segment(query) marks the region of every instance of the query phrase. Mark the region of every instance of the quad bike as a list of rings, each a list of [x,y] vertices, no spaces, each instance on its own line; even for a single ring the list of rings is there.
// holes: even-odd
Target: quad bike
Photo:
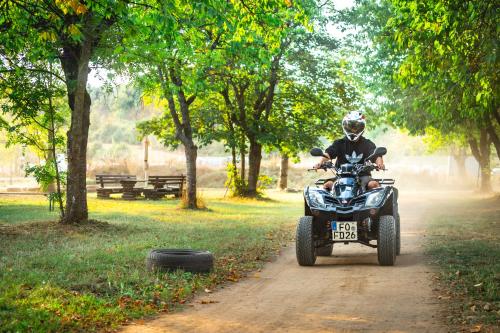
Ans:
[[[316,181],[315,186],[308,186],[304,189],[305,215],[299,219],[296,232],[296,255],[299,266],[313,266],[317,256],[331,256],[334,243],[358,243],[377,249],[378,259],[379,264],[385,266],[393,266],[396,260],[396,256],[400,254],[400,220],[398,210],[398,191],[393,185],[395,181],[391,179],[375,179],[383,186],[367,191],[362,188],[360,176],[378,168],[370,160],[386,154],[386,148],[378,147],[361,165],[359,157],[346,155],[349,162],[337,168],[330,161],[322,164],[321,169],[334,171],[334,177]],[[325,182],[330,180],[334,181],[334,185],[331,192],[321,187]],[[312,156],[326,156],[320,148],[314,148],[310,151]]]

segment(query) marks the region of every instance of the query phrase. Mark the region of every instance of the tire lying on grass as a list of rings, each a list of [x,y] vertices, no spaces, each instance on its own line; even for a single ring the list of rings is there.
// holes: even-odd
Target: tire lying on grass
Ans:
[[[207,251],[200,251],[184,249],[154,249],[148,254],[146,262],[148,269],[152,271],[173,271],[179,269],[189,272],[196,273],[208,273],[213,269],[214,259],[212,254]]]

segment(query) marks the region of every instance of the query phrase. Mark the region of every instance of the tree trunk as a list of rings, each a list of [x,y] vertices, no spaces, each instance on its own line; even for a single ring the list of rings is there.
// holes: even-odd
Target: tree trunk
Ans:
[[[480,134],[479,147],[475,138],[471,138],[468,140],[473,155],[477,161],[479,165],[480,171],[480,192],[491,192],[491,179],[490,156],[490,145],[491,143],[485,130],[481,130]]]
[[[283,153],[281,155],[280,172],[280,176],[278,184],[278,189],[283,190],[287,188],[288,174],[289,160],[289,156]]]
[[[242,136],[239,143],[240,149],[240,170],[241,178],[244,182],[246,175],[246,143],[245,136]]]
[[[71,121],[70,128],[68,132],[67,149],[68,164],[66,210],[65,218],[61,221],[64,223],[78,223],[88,220],[88,215],[86,181],[86,160],[88,133],[90,123],[89,119],[91,100],[86,88],[89,70],[89,64],[91,52],[91,40],[85,40],[82,45],[75,47],[65,47],[60,58],[61,64],[65,74],[68,97],[68,101],[71,111]]]
[[[461,147],[458,147],[456,151],[454,150],[452,154],[457,166],[457,175],[462,179],[463,179],[467,176],[466,174],[465,163],[466,157],[465,148]]]
[[[242,150],[240,152],[240,167],[241,179],[244,180],[245,180],[246,170],[246,157],[245,152],[246,151]]]
[[[236,154],[236,148],[233,144],[231,147],[231,149],[232,163],[235,168],[236,168],[237,163]]]
[[[492,190],[491,185],[491,177],[490,154],[490,141],[486,132],[482,131],[480,138],[480,147],[479,147],[481,155],[481,159],[482,161],[480,165],[481,171],[481,181],[480,192],[489,192]]]
[[[158,74],[161,81],[165,97],[167,98],[170,115],[174,123],[176,130],[176,136],[182,143],[185,149],[187,178],[187,187],[186,191],[187,197],[187,208],[192,209],[197,209],[196,176],[197,147],[193,141],[193,136],[190,118],[190,113],[189,106],[196,98],[195,94],[187,99],[184,93],[182,79],[177,74],[174,67],[167,67],[159,65],[158,68]],[[174,98],[171,91],[168,86],[169,80],[178,87],[177,96],[181,118],[179,118]]]
[[[52,97],[50,95],[48,99],[49,101],[50,118],[51,120],[49,134],[50,153],[52,161],[53,161],[56,175],[56,189],[57,197],[56,199],[58,203],[60,216],[60,220],[63,220],[65,216],[63,201],[61,187],[61,177],[59,169],[58,161],[57,160],[56,143],[55,139],[56,135],[56,129],[54,117],[55,112],[52,101]]]
[[[495,132],[495,128],[491,123],[489,124],[488,124],[486,128],[488,132],[490,139],[490,140],[493,144],[495,148],[498,158],[500,158],[500,139],[496,131]]]
[[[262,146],[258,143],[257,143],[255,139],[251,139],[250,142],[249,157],[249,161],[248,182],[247,195],[252,197],[257,195],[257,186],[262,156]]]
[[[194,209],[198,208],[197,205],[197,199],[196,194],[197,188],[196,184],[197,180],[196,164],[197,158],[197,149],[196,145],[192,144],[185,145],[186,166],[187,174],[187,186],[186,190],[187,198],[187,208]]]

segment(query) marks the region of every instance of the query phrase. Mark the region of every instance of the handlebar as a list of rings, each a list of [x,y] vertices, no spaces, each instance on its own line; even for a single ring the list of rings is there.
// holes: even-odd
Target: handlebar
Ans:
[[[326,171],[328,169],[335,169],[335,168],[334,164],[330,161],[329,161],[322,163],[320,167],[319,168],[315,168],[307,169],[309,171],[325,170]]]
[[[365,164],[354,164],[356,172],[359,173],[365,171],[370,171],[374,170],[379,171],[385,171],[389,170],[385,168],[384,169],[380,169],[377,165],[371,162],[365,162]],[[327,162],[322,163],[320,167],[318,168],[312,168],[307,170],[309,171],[313,171],[322,170],[333,169],[338,173],[340,173],[340,168],[335,167],[335,166],[331,161],[327,161]]]

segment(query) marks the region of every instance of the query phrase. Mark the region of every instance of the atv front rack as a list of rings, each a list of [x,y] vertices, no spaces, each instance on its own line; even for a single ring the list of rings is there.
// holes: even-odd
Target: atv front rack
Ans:
[[[328,178],[318,179],[315,183],[315,185],[320,186],[327,182],[328,181],[334,181],[338,178],[334,177],[332,178]]]
[[[378,181],[380,185],[391,185],[395,184],[395,180],[393,179],[382,179],[376,178],[372,180]],[[318,179],[315,183],[315,185],[320,186],[327,182],[328,181],[334,181],[337,179],[335,178],[329,178],[325,179]]]

